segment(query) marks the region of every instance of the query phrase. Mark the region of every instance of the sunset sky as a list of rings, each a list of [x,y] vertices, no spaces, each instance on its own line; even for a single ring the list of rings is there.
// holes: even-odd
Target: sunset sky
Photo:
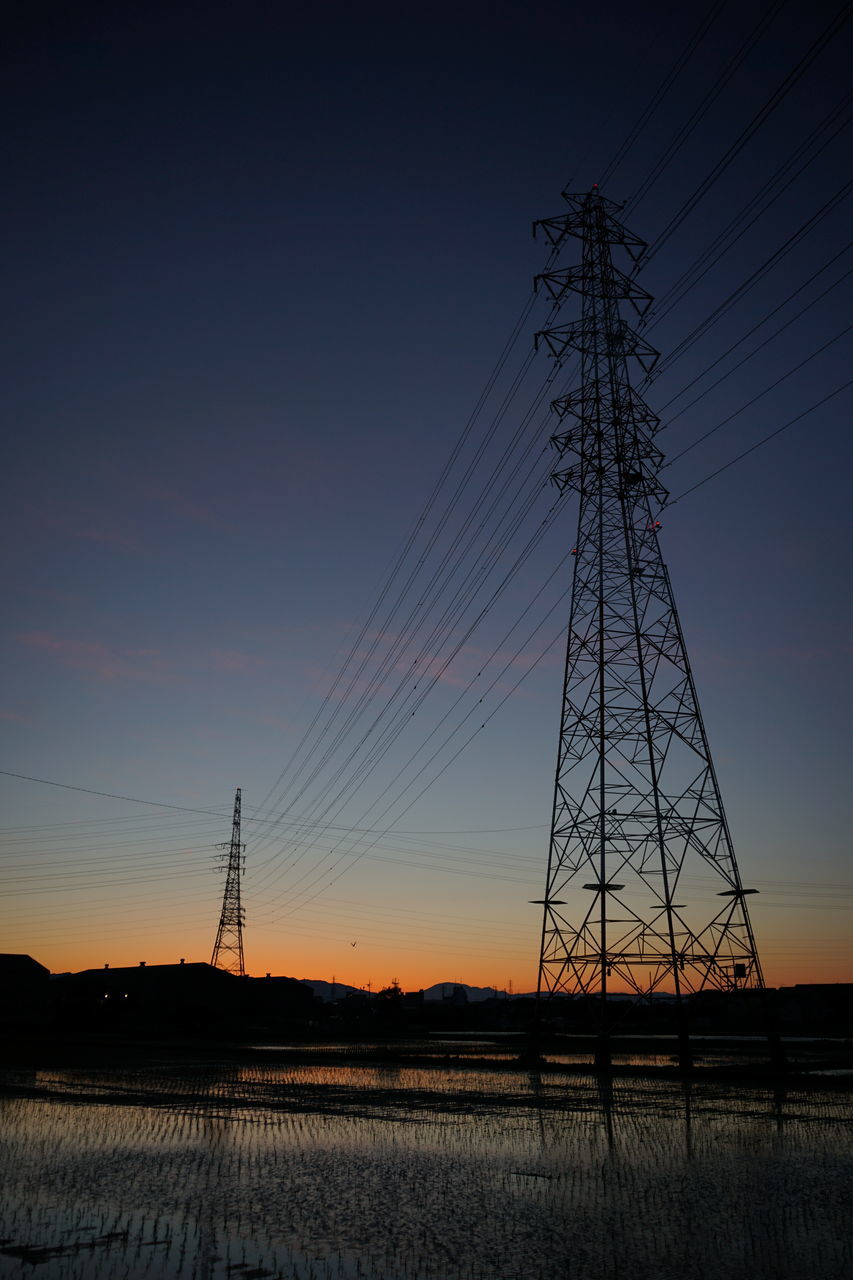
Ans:
[[[412,988],[452,980],[529,991],[534,985],[550,814],[576,506],[547,486],[549,358],[526,360],[549,309],[537,299],[493,387],[481,398],[547,256],[530,223],[561,211],[560,192],[600,183],[652,249],[640,282],[660,301],[645,334],[662,353],[660,373],[643,393],[662,418],[671,505],[661,531],[728,813],[768,983],[853,980],[849,815],[851,694],[849,289],[850,27],[832,30],[839,4],[581,5],[565,0],[417,5],[176,4],[19,10],[5,65],[6,437],[0,867],[1,951],[27,952],[52,970],[210,958],[222,894],[213,845],[228,839],[235,786],[244,794],[246,960],[250,972]],[[791,420],[779,436],[681,499],[680,495]],[[699,867],[687,882],[699,898],[718,889]],[[530,538],[534,548],[500,592],[496,590]]]

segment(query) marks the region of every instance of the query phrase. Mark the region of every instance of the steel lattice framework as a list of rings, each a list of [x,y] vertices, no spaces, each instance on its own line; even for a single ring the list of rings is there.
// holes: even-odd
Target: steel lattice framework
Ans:
[[[210,964],[240,976],[245,976],[242,928],[246,917],[241,902],[241,877],[245,867],[245,846],[241,841],[241,789],[237,787],[233,813],[231,842],[216,846],[223,851],[219,856],[220,869],[227,871],[221,913]]]
[[[647,246],[616,218],[621,207],[594,189],[589,194],[564,194],[569,211],[536,224],[553,246],[573,236],[583,242],[582,265],[541,275],[536,282],[559,304],[572,292],[582,295],[581,321],[541,331],[536,337],[559,363],[580,353],[580,386],[553,403],[563,425],[552,441],[560,457],[555,483],[578,490],[580,503],[549,858],[540,957],[539,992],[607,995],[608,987],[643,995],[674,988],[676,997],[708,988],[723,990],[764,985],[745,898],[751,892],[740,879],[667,569],[661,556],[658,514],[668,495],[658,479],[663,456],[654,442],[659,420],[630,383],[632,361],[648,373],[659,355],[620,316],[620,303],[628,302],[641,317],[653,299],[613,262],[614,249],[627,252],[629,270]],[[712,897],[692,889],[691,877],[712,873],[718,883]]]

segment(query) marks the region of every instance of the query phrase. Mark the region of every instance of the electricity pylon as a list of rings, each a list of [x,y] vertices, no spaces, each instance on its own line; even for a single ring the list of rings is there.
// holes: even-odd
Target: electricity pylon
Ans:
[[[667,569],[660,549],[658,515],[668,496],[658,478],[663,456],[653,440],[660,421],[631,384],[630,362],[649,373],[659,354],[620,317],[620,302],[628,302],[641,317],[653,299],[613,261],[613,250],[627,251],[629,271],[647,246],[616,219],[620,206],[594,190],[586,194],[564,194],[569,211],[535,224],[554,247],[573,236],[582,242],[582,264],[536,277],[557,304],[573,292],[582,295],[581,320],[536,334],[557,362],[580,355],[580,385],[553,403],[562,427],[552,440],[560,459],[554,481],[579,493],[580,502],[547,878],[543,915],[538,993],[600,995],[604,1028],[608,990],[630,991],[639,997],[670,990],[677,998],[708,988],[726,990],[764,986],[746,900],[733,849]]]
[[[233,813],[231,842],[215,846],[224,852],[219,854],[219,869],[227,871],[221,913],[211,960],[211,966],[219,967],[238,976],[245,976],[242,928],[245,916],[241,901],[241,876],[245,868],[245,846],[241,841],[241,789],[237,787]]]

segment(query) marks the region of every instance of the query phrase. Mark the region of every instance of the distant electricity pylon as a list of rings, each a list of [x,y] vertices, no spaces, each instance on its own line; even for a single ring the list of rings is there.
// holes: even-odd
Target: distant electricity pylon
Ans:
[[[215,846],[224,852],[219,854],[220,870],[225,869],[226,877],[221,914],[210,964],[240,976],[245,976],[242,928],[245,916],[241,901],[241,876],[245,868],[245,845],[241,843],[241,789],[237,787],[234,805],[231,842]]]
[[[665,990],[681,996],[708,988],[726,991],[764,986],[745,896],[738,870],[670,582],[659,544],[659,513],[668,495],[657,477],[664,457],[653,441],[660,421],[630,384],[629,361],[650,372],[659,354],[621,318],[619,303],[626,300],[642,318],[653,299],[613,262],[613,248],[624,249],[635,264],[647,245],[616,220],[620,206],[594,190],[586,194],[564,194],[569,212],[536,223],[554,247],[573,236],[582,242],[582,265],[543,274],[536,279],[558,305],[572,291],[582,296],[581,320],[536,334],[558,362],[579,353],[580,385],[553,403],[564,427],[551,439],[561,460],[553,478],[559,487],[577,490],[580,502],[546,889],[538,986],[540,994],[596,994],[606,1002],[609,988],[646,996]],[[715,882],[715,889],[703,892],[696,875]]]

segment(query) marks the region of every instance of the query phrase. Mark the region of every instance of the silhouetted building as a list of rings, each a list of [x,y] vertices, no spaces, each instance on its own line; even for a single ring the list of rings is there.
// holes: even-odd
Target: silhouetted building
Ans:
[[[186,963],[182,960],[178,964],[148,965],[144,961],[133,967],[91,969],[61,977],[55,983],[58,1010],[72,1020],[77,1019],[88,1026],[93,1020],[105,1026],[159,1023],[197,1025],[200,1019],[207,1023],[222,1019],[230,1020],[237,1010],[239,979],[206,963]]]
[[[319,1002],[311,987],[294,978],[285,976],[272,976],[268,974],[261,978],[247,977],[239,979],[242,1007],[245,1012],[258,1017],[266,1018],[285,1017],[307,1017],[314,1013]]]
[[[308,1018],[315,1008],[312,990],[292,978],[267,976],[263,978],[240,977],[204,962],[188,963],[182,960],[178,964],[150,965],[141,961],[137,966],[93,969],[55,979],[57,1013],[65,1024],[86,1029],[127,1030],[162,1027],[171,1031],[230,1035],[255,1022],[272,1027],[278,1019]]]
[[[27,954],[2,953],[0,957],[0,1026],[16,1026],[38,1024],[46,1018],[49,1007],[50,971]]]

